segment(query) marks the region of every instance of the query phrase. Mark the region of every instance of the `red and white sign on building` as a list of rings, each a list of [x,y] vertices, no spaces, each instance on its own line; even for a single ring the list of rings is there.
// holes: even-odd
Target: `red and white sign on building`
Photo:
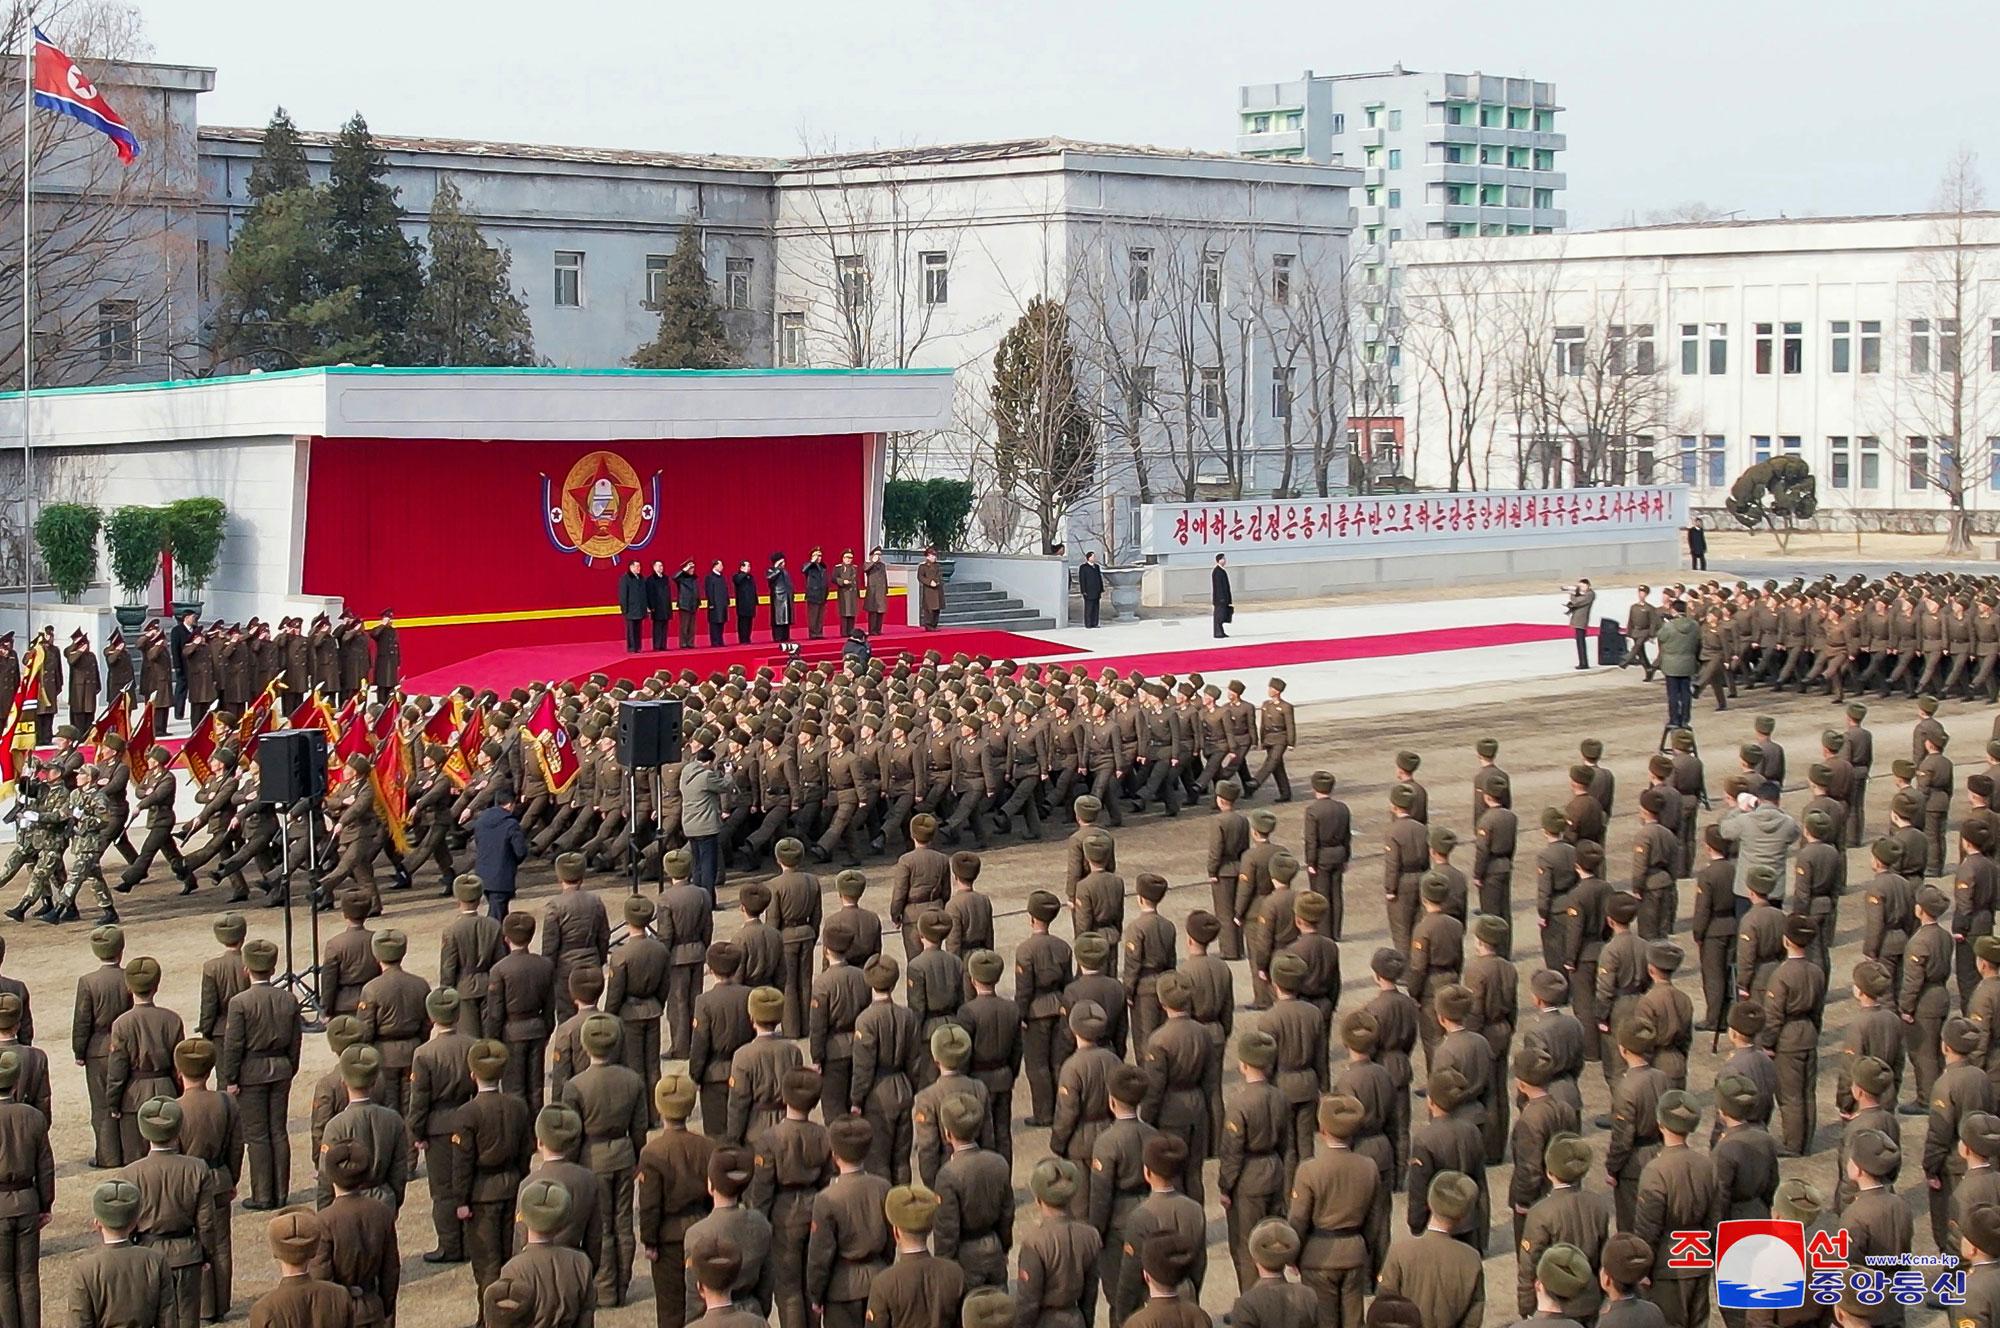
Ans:
[[[1622,533],[1657,536],[1688,524],[1687,489],[1676,486],[1639,487],[1146,505],[1142,509],[1143,553],[1163,561],[1192,554],[1261,553],[1296,556],[1356,556],[1542,542],[1598,541]]]

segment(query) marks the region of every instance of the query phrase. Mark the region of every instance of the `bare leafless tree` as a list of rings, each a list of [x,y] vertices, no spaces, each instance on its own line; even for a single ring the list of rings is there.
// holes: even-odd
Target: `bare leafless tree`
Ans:
[[[1497,409],[1509,384],[1507,350],[1516,335],[1497,314],[1506,301],[1498,266],[1476,247],[1462,261],[1409,268],[1402,287],[1405,362],[1419,380],[1426,410],[1412,445],[1411,474],[1416,474],[1416,449],[1437,440],[1445,449],[1448,486],[1453,492],[1482,485],[1476,459],[1495,434]]]

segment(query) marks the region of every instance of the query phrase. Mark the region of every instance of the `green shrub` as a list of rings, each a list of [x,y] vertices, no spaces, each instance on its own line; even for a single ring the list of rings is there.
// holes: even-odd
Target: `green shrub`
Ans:
[[[37,517],[34,529],[37,546],[50,583],[65,601],[74,602],[96,577],[98,563],[97,536],[102,523],[101,512],[93,505],[77,503],[59,503],[43,507]]]
[[[891,480],[884,485],[883,506],[884,541],[889,547],[906,548],[914,546],[923,527],[926,507],[926,487],[924,481],[908,480]]]
[[[973,503],[973,489],[969,482],[935,478],[925,485],[923,528],[926,542],[942,553],[962,546],[968,529]]]
[[[164,509],[165,542],[174,559],[177,595],[185,599],[195,599],[215,573],[225,535],[226,508],[220,500],[212,497],[194,497],[176,501]]]
[[[125,593],[127,603],[138,602],[150,584],[159,566],[165,538],[165,523],[163,509],[129,504],[115,510],[105,524],[104,531],[110,554],[112,580]]]

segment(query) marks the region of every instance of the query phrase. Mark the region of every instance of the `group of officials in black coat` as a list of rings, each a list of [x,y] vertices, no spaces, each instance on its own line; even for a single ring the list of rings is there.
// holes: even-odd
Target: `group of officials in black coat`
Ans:
[[[706,576],[697,576],[694,559],[686,560],[679,571],[669,576],[662,561],[654,561],[651,573],[643,572],[640,560],[632,560],[619,583],[619,611],[625,625],[627,650],[637,654],[642,648],[642,630],[650,619],[652,651],[666,650],[672,613],[680,613],[679,646],[685,650],[693,646],[697,612],[705,605],[710,647],[724,645],[725,628],[733,612],[738,644],[749,644],[761,597],[769,596],[772,641],[789,642],[794,610],[794,585],[784,554],[773,552],[761,588],[748,559],[740,561],[734,575],[725,575],[723,559],[714,559]],[[829,593],[828,570],[816,553],[806,572],[805,592],[809,602],[823,607]]]

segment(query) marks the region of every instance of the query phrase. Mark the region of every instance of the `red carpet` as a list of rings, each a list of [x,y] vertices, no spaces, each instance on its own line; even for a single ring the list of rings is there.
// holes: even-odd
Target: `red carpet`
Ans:
[[[1086,659],[1072,665],[1085,667],[1093,676],[1106,667],[1122,672],[1138,670],[1149,675],[1198,671],[1209,674],[1356,659],[1367,659],[1570,639],[1571,630],[1563,625],[1517,624],[1487,625],[1347,638],[1230,644],[1225,641],[1208,648]]]
[[[583,680],[593,673],[636,681],[660,669],[691,669],[702,676],[740,664],[750,669],[783,662],[782,649],[765,638],[746,645],[627,654],[622,640],[549,644],[491,651],[403,680],[406,691],[436,695],[461,684],[504,692],[537,680]],[[1078,652],[1054,641],[997,630],[924,631],[904,626],[891,626],[872,640],[876,655],[891,658],[904,650],[918,655],[935,649],[948,658],[955,654],[1024,658]],[[831,634],[820,641],[800,640],[802,658],[837,658],[841,642]]]

